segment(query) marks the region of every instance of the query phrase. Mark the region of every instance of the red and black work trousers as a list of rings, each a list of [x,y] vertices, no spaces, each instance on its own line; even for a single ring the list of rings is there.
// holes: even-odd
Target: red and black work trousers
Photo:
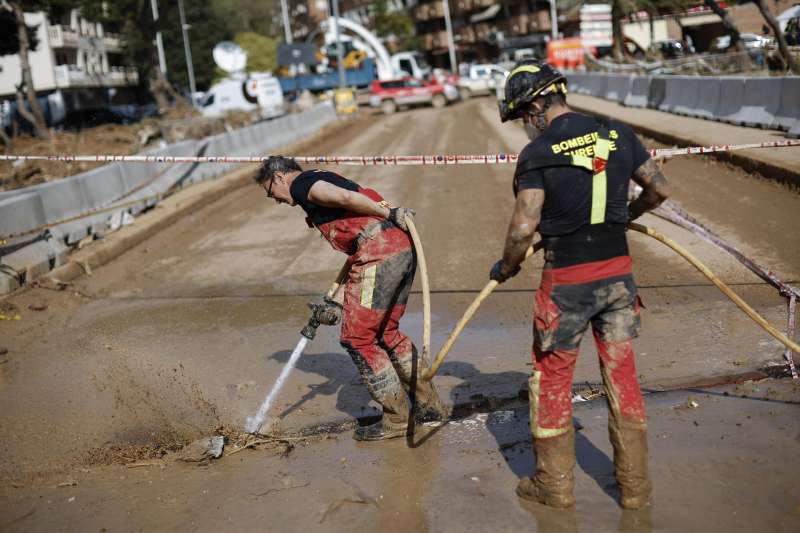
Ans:
[[[399,329],[399,322],[404,313],[415,273],[416,262],[410,238],[407,233],[387,222],[382,222],[380,228],[374,228],[359,239],[357,250],[351,258],[351,267],[344,288],[344,312],[341,333],[341,345],[348,351],[373,399],[382,405],[385,413],[395,421],[407,419],[409,407],[407,395],[419,392],[423,380],[415,378],[428,364],[418,358],[417,351],[410,338]],[[419,395],[419,401],[428,400]]]
[[[533,360],[533,371],[530,380],[531,412],[531,427],[534,438],[554,437],[568,432],[572,424],[572,380],[580,342],[590,323],[599,357],[601,372],[611,414],[610,419],[630,427],[645,429],[646,425],[646,414],[636,372],[632,339],[638,336],[640,325],[640,303],[631,271],[631,257],[626,255],[605,260],[583,263],[561,268],[544,268],[540,287],[535,297]]]

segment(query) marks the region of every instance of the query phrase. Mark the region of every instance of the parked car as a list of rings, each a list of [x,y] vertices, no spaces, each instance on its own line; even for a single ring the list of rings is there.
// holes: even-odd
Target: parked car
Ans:
[[[690,53],[686,46],[682,41],[675,39],[668,39],[660,41],[656,41],[650,44],[648,48],[649,52],[665,59],[673,59],[685,56]]]
[[[433,80],[427,83],[412,77],[404,77],[399,79],[389,80],[374,80],[371,87],[370,106],[379,108],[386,114],[394,113],[399,106],[430,105],[438,108],[458,99],[458,90],[450,84],[441,84]]]
[[[761,49],[771,44],[772,40],[770,37],[762,36],[750,33],[741,33],[739,37],[747,50]],[[731,39],[730,35],[725,35],[716,38],[712,43],[711,48],[712,51],[720,52],[729,48]]]
[[[499,65],[491,64],[476,64],[470,66],[459,79],[457,85],[461,98],[465,100],[473,96],[488,95],[493,93],[498,84],[502,83],[508,75],[508,71]]]

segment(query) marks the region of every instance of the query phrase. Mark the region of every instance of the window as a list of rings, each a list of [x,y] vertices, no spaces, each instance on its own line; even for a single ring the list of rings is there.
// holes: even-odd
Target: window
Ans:
[[[413,75],[413,68],[410,60],[408,59],[400,59],[399,64],[400,70],[405,72],[405,73],[409,75]]]

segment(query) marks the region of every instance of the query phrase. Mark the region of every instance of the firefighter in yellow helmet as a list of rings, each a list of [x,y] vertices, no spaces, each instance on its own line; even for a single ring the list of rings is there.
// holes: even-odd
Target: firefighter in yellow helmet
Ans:
[[[530,60],[519,63],[508,76],[500,112],[502,122],[521,118],[531,141],[521,153],[514,176],[515,206],[502,257],[491,270],[490,277],[500,283],[517,274],[537,231],[542,237],[546,260],[535,302],[532,376],[529,380],[530,416],[537,466],[535,477],[522,479],[516,490],[520,497],[556,507],[573,506],[575,450],[571,400],[572,378],[582,336],[591,324],[609,407],[609,429],[622,507],[637,509],[649,503],[652,489],[648,473],[648,453],[645,408],[637,378],[632,341],[639,333],[641,309],[626,238],[626,223],[660,204],[669,195],[667,182],[633,131],[623,124],[573,112],[566,104],[567,79],[549,65]],[[628,206],[628,192],[631,179],[643,187],[643,193]]]

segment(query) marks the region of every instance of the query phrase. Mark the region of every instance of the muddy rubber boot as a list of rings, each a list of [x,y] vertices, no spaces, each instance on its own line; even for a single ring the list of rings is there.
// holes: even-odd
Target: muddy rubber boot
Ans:
[[[379,421],[373,424],[356,428],[353,438],[358,441],[380,441],[405,436],[408,430],[408,420],[407,416],[400,416],[384,412],[383,418]]]
[[[416,385],[416,392],[414,404],[414,420],[421,423],[430,422],[442,422],[448,419],[450,415],[450,410],[442,401],[432,381],[425,381],[419,378]]]
[[[450,415],[450,410],[442,401],[433,382],[424,380],[420,377],[430,366],[427,356],[419,354],[416,345],[411,344],[411,356],[395,361],[395,367],[404,389],[408,393],[409,397],[413,397],[414,420],[419,423],[446,421]],[[413,376],[413,360],[417,358],[417,375]],[[411,389],[413,383],[414,387],[413,395]]]
[[[637,423],[635,427],[624,427],[626,424],[618,424],[609,419],[609,426],[610,440],[614,449],[615,474],[621,493],[621,506],[625,509],[639,509],[651,503],[652,487],[648,471],[648,453],[647,430]]]
[[[366,441],[382,440],[399,437],[406,434],[409,420],[410,405],[402,384],[393,367],[389,367],[378,373],[361,371],[368,367],[359,367],[364,382],[373,400],[380,404],[383,409],[383,417],[378,423],[356,428],[353,436],[355,440]]]
[[[574,429],[570,428],[568,432],[555,437],[543,438],[534,438],[534,445],[537,463],[537,471],[535,477],[521,479],[515,491],[520,498],[540,503],[555,508],[568,508],[573,506],[575,502],[573,494],[574,484],[573,469],[575,465],[575,454]]]

